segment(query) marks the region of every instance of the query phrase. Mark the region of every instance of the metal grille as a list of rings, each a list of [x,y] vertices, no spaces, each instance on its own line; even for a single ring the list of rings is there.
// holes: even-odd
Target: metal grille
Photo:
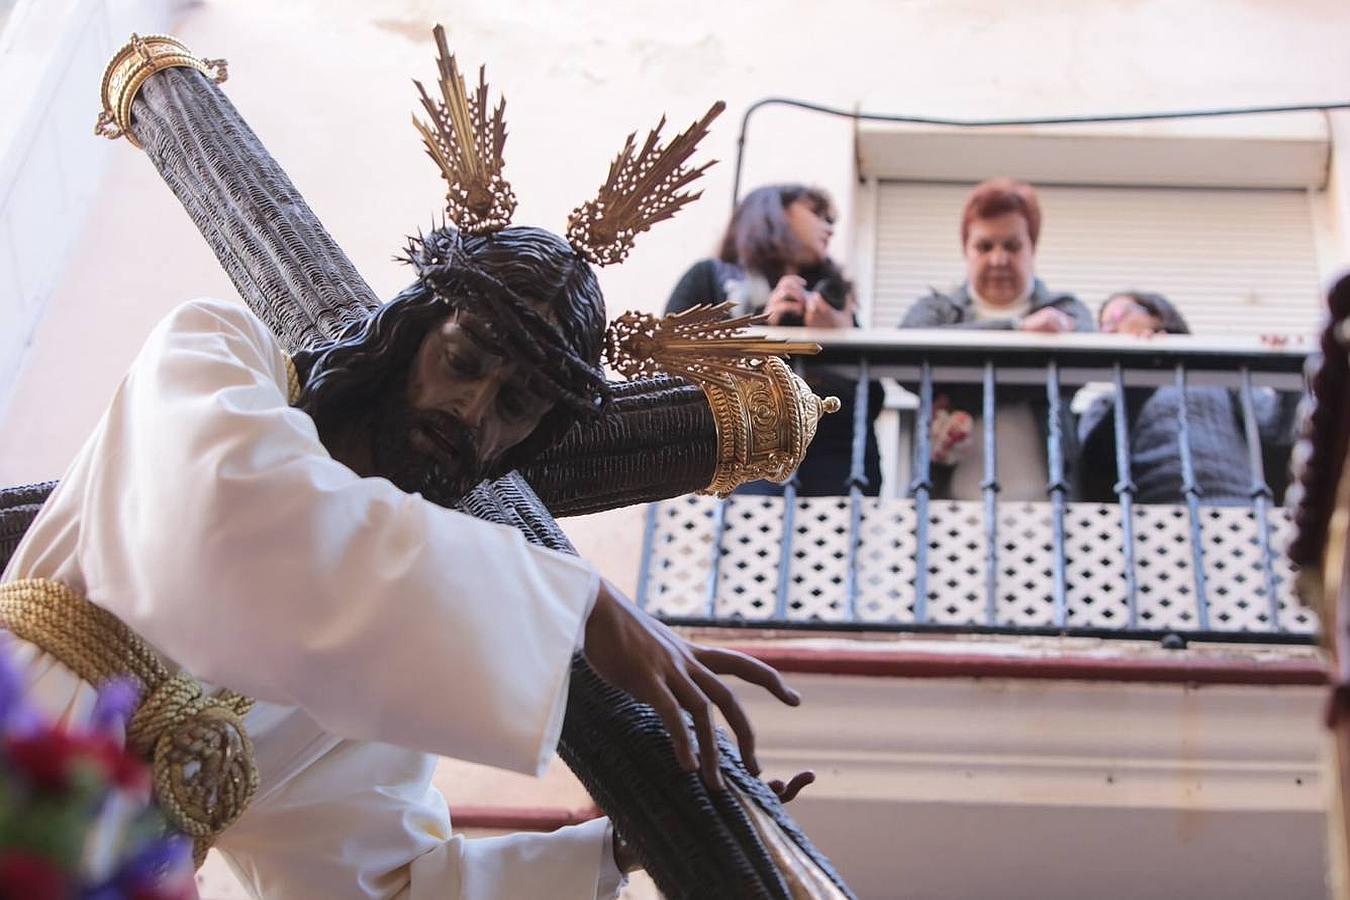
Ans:
[[[768,620],[775,616],[778,574],[781,556],[781,521],[777,522],[778,530],[766,527],[776,507],[781,515],[781,502],[773,498],[747,497],[744,501],[726,507],[722,544],[727,550],[721,558],[718,570],[717,593],[712,609],[717,617],[737,617],[749,620]],[[703,552],[712,560],[712,543],[710,538]]]
[[[643,594],[652,610],[660,610],[662,615],[677,618],[695,617],[708,614],[709,583],[712,571],[713,517],[717,503],[710,498],[691,495],[674,501],[652,504],[648,510],[648,527],[643,549]]]
[[[649,510],[645,573],[638,600],[649,611],[669,620],[892,628],[991,629],[1009,631],[1117,632],[1124,636],[1172,632],[1201,636],[1189,510],[1183,505],[1139,505],[1133,508],[1138,612],[1132,627],[1126,586],[1121,508],[1113,504],[1070,503],[1065,512],[1066,615],[1062,628],[1055,622],[1052,506],[1048,503],[998,504],[996,589],[992,604],[986,588],[989,553],[981,503],[942,501],[929,503],[926,618],[915,614],[917,508],[912,498],[800,498],[790,505],[781,497],[732,497],[725,501],[693,496],[655,504]],[[1282,553],[1290,527],[1284,508],[1269,513],[1279,620],[1272,624],[1256,518],[1250,507],[1200,506],[1200,526],[1209,608],[1208,635],[1261,634],[1312,635],[1317,619],[1292,597],[1292,575]],[[849,598],[849,521],[851,502],[861,503],[853,598]]]

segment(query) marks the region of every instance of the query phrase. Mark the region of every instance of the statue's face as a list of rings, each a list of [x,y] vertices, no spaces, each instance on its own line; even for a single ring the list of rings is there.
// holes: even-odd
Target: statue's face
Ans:
[[[409,372],[406,401],[413,410],[444,413],[459,420],[472,437],[479,466],[489,466],[530,435],[553,406],[553,402],[527,387],[526,371],[515,361],[504,358],[481,347],[459,323],[460,312],[453,312],[439,324],[429,329],[414,357]]]

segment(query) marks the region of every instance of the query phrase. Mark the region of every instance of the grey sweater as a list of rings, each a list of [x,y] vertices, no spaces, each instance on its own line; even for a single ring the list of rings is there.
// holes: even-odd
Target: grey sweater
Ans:
[[[1011,330],[1015,324],[1012,318],[976,320],[968,285],[964,283],[948,295],[935,290],[918,300],[906,312],[899,326],[903,328],[951,327],[998,330]],[[1096,331],[1092,312],[1072,294],[1052,294],[1038,277],[1033,281],[1029,314],[1047,307],[1055,307],[1073,318],[1076,331],[1087,332]]]
[[[942,294],[934,290],[911,305],[900,323],[900,328],[943,328],[1011,330],[1015,324],[1012,319],[975,320],[974,305],[967,286],[963,284],[949,294]],[[1037,462],[1043,472],[1048,468],[1047,454],[1049,409],[1044,386],[1005,385],[998,388],[999,406],[1006,409],[1009,404],[1025,404],[1030,407],[1038,431],[1036,439],[1042,455]],[[1091,311],[1071,294],[1051,293],[1040,279],[1034,279],[1030,296],[1030,313],[1052,306],[1072,316],[1076,331],[1094,331],[1095,325]],[[982,408],[982,387],[977,384],[935,384],[935,397],[945,397],[948,406],[978,416]],[[1075,484],[1073,469],[1078,455],[1076,436],[1066,396],[1059,417],[1065,472],[1070,488]],[[933,463],[933,497],[945,500],[953,497],[952,488],[953,466]]]
[[[1186,389],[1186,411],[1192,459],[1201,502],[1216,505],[1245,503],[1251,499],[1252,480],[1240,404],[1234,392],[1222,387],[1193,387]],[[1145,503],[1178,503],[1184,501],[1179,428],[1181,392],[1171,386],[1154,389],[1130,389],[1125,393],[1129,427],[1129,465],[1136,487],[1135,500]],[[1086,500],[1106,502],[1115,498],[1116,467],[1113,397],[1101,397],[1086,410],[1079,423],[1082,462],[1079,494]],[[1258,390],[1253,397],[1263,460],[1285,459],[1293,442],[1298,395]],[[1266,480],[1279,492],[1285,480],[1281,465],[1267,465]]]

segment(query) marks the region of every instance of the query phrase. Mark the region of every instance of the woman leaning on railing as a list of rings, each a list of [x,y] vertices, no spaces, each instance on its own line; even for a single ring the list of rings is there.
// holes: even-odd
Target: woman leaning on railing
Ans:
[[[979,184],[970,195],[961,216],[960,237],[966,272],[965,281],[947,295],[934,290],[910,307],[900,324],[901,328],[957,328],[1019,331],[1047,334],[1094,330],[1090,311],[1072,295],[1051,293],[1035,275],[1035,256],[1041,221],[1039,204],[1032,186],[1001,177]],[[1043,392],[1006,388],[996,404],[982,397],[979,386],[937,386],[932,427],[932,496],[937,499],[976,500],[983,494],[985,473],[970,438],[992,414],[1000,454],[996,480],[1002,500],[1043,499],[1049,478],[1047,451],[1048,406]],[[1067,405],[1061,411],[1060,433],[1069,439],[1063,459],[1075,459]]]
[[[1194,478],[1207,505],[1237,505],[1251,501],[1252,478],[1241,462],[1249,453],[1240,391],[1223,387],[1198,385],[1186,387],[1130,388],[1125,391],[1129,459],[1137,503],[1183,503],[1185,498],[1179,428],[1183,402],[1190,427],[1190,449]],[[1079,494],[1082,500],[1111,503],[1117,496],[1115,397],[1102,395],[1091,403],[1080,418],[1078,431],[1080,447]],[[1293,443],[1299,393],[1260,388],[1250,394],[1267,482],[1277,503],[1282,496],[1287,474],[1289,453]],[[1147,338],[1159,334],[1191,334],[1184,316],[1163,296],[1155,293],[1125,292],[1110,296],[1098,314],[1101,332]]]

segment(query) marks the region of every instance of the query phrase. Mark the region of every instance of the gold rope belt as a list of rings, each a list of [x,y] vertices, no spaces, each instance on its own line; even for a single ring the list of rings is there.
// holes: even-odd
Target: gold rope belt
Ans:
[[[48,653],[89,684],[99,686],[115,678],[130,678],[139,692],[140,702],[127,725],[127,743],[132,752],[151,764],[155,800],[172,826],[194,840],[194,863],[199,868],[215,839],[239,818],[259,787],[259,775],[243,720],[254,701],[227,689],[206,697],[198,681],[185,672],[171,673],[145,641],[114,615],[83,598],[65,584],[45,579],[24,579],[0,585],[0,627]],[[285,357],[289,403],[296,403],[302,385],[291,358]]]
[[[26,579],[0,585],[0,627],[46,651],[87,683],[97,686],[117,677],[132,679],[142,699],[127,725],[127,743],[132,752],[151,763],[155,799],[171,825],[194,840],[194,862],[199,868],[215,838],[239,818],[259,786],[252,744],[242,722],[254,701],[226,689],[207,697],[198,682],[184,671],[173,675],[143,640],[115,616],[57,582],[44,579]]]

